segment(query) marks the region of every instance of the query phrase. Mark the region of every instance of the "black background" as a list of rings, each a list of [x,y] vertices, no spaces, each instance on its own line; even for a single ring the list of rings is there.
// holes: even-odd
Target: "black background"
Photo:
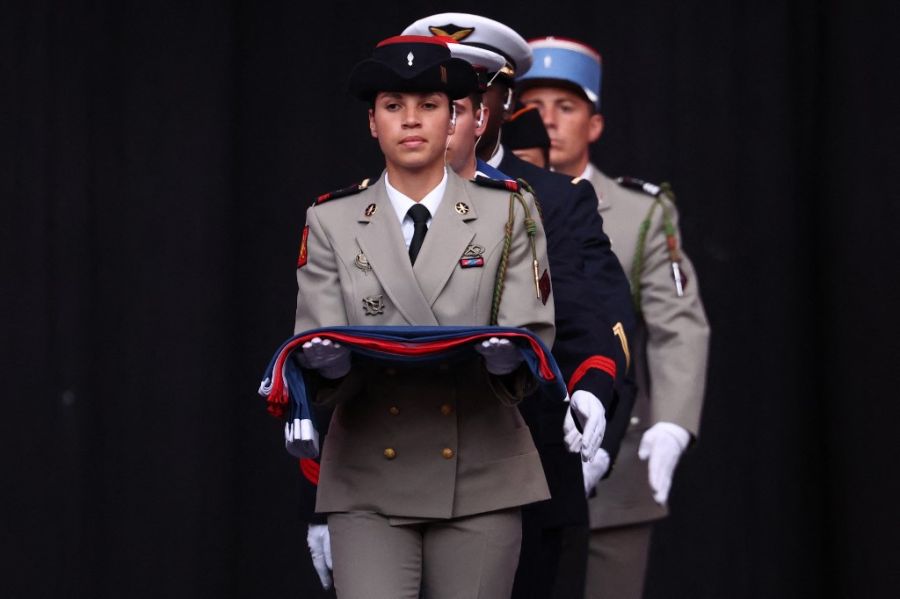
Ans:
[[[681,464],[671,500],[674,515],[657,528],[646,595],[653,598],[889,597],[900,584],[897,542],[897,449],[898,163],[898,4],[857,2],[651,1],[456,2],[334,3],[312,7],[301,2],[55,2],[36,0],[8,6],[0,18],[0,194],[2,198],[2,507],[0,596],[10,597],[318,597],[296,508],[296,465],[282,449],[281,432],[255,391],[269,356],[291,332],[295,293],[294,268],[305,206],[316,194],[379,174],[377,146],[367,135],[364,106],[343,93],[347,73],[376,43],[430,12],[472,11],[504,21],[527,37],[550,34],[582,38],[604,54],[603,111],[608,125],[594,156],[606,172],[672,182],[678,195],[685,245],[695,262],[713,331],[708,391],[700,442]]]

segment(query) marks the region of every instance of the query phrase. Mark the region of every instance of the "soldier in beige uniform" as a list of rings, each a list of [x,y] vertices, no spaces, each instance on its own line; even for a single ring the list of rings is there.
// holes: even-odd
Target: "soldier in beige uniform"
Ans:
[[[353,363],[345,347],[315,339],[303,346],[303,364],[322,375],[315,401],[336,406],[322,456],[316,510],[327,514],[335,585],[339,597],[374,599],[509,596],[522,537],[519,506],[550,497],[537,452],[516,405],[532,382],[517,350],[494,339],[476,348],[482,355],[436,369],[389,367],[360,359]],[[549,345],[553,344],[554,314],[543,229],[532,197],[463,180],[444,166],[444,150],[454,125],[449,102],[473,91],[477,83],[470,64],[452,57],[443,41],[400,36],[383,41],[351,74],[351,93],[370,102],[369,125],[385,156],[387,170],[378,181],[323,196],[308,211],[297,275],[299,288],[295,332],[338,325],[497,325],[528,328]],[[584,414],[586,456],[594,455],[602,437],[602,414]],[[505,273],[502,297],[494,314],[495,276],[502,261]]]
[[[678,215],[671,196],[655,186],[631,179],[612,180],[589,162],[588,145],[600,137],[604,123],[599,112],[601,61],[596,51],[574,40],[546,38],[529,42],[534,52],[534,67],[517,81],[522,103],[539,108],[551,140],[550,161],[556,171],[590,180],[596,190],[600,211],[615,252],[629,277],[641,322],[632,357],[639,389],[629,430],[622,445],[615,474],[596,486],[596,495],[588,502],[592,529],[586,591],[587,598],[634,599],[641,598],[653,521],[664,517],[673,473],[681,454],[697,435],[705,382],[709,330],[693,266],[680,247]],[[584,466],[586,492],[590,492],[600,478],[589,463]]]

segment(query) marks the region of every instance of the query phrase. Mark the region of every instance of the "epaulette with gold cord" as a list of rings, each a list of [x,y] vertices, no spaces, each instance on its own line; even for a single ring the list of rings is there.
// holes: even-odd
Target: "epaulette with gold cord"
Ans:
[[[684,290],[687,284],[687,278],[681,267],[682,256],[679,248],[676,230],[672,218],[672,206],[675,200],[675,195],[669,183],[665,182],[659,185],[652,184],[633,177],[619,177],[615,181],[625,188],[641,192],[655,199],[640,226],[635,255],[630,275],[630,280],[634,305],[637,311],[641,312],[641,291],[640,276],[644,266],[647,238],[654,214],[657,209],[662,209],[662,221],[669,257],[671,273],[674,283],[676,295],[680,297],[684,297]]]
[[[321,195],[316,198],[315,203],[316,205],[324,203],[331,200],[354,195],[367,189],[370,183],[370,179],[368,178],[361,182],[347,187],[326,193]]]

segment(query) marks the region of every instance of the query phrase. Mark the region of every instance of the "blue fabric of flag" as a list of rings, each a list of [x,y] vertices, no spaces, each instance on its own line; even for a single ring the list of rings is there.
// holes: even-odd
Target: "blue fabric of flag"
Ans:
[[[401,364],[426,364],[472,354],[476,344],[492,337],[509,339],[519,350],[526,365],[539,383],[545,397],[551,400],[564,401],[567,394],[565,382],[550,351],[540,339],[526,329],[518,328],[479,326],[397,327],[369,326],[342,326],[315,329],[292,336],[279,347],[266,368],[258,393],[267,398],[269,413],[287,421],[286,434],[289,452],[299,457],[315,457],[318,453],[318,435],[310,405],[309,390],[303,369],[296,360],[290,359],[292,352],[302,349],[302,344],[315,337],[338,342],[360,356]]]

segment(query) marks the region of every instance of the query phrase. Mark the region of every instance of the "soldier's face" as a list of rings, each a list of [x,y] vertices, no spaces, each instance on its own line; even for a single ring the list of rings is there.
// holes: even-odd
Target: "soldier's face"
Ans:
[[[591,105],[577,93],[566,89],[547,87],[537,87],[525,90],[520,97],[523,104],[538,108],[551,142],[550,155],[550,164],[559,171],[570,173],[571,168],[577,170],[576,176],[584,169],[583,165],[579,170],[578,165],[587,162],[589,145],[598,139],[603,129],[603,121],[601,116],[593,111]]]
[[[448,137],[454,131],[450,119],[450,109],[448,97],[444,93],[381,92],[375,97],[374,108],[369,110],[369,125],[372,136],[376,137],[387,162],[401,168],[416,169],[432,166],[438,161],[442,165]]]
[[[467,169],[475,167],[475,140],[484,132],[488,118],[488,111],[486,107],[482,110],[479,106],[473,106],[471,98],[467,97],[454,102],[456,113],[456,124],[454,132],[450,137],[447,153],[447,162],[456,173],[467,175]]]
[[[501,81],[496,81],[483,93],[483,101],[489,110],[489,119],[487,119],[488,125],[483,135],[483,142],[492,145],[496,142],[498,133],[503,123],[509,117],[509,112],[503,108],[504,104],[507,100],[508,96],[508,87]]]

